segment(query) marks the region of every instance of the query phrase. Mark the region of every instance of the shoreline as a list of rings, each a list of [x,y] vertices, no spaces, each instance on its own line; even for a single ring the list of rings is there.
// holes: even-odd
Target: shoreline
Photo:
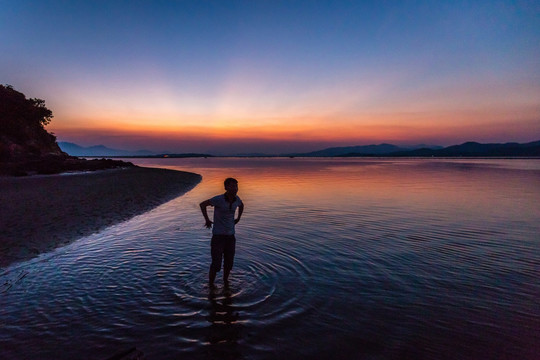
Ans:
[[[187,172],[156,168],[132,167],[89,172],[23,177],[0,177],[0,268],[5,268],[14,263],[32,259],[40,254],[71,243],[80,238],[86,236],[150,210],[187,192],[196,186],[203,179],[200,175]]]

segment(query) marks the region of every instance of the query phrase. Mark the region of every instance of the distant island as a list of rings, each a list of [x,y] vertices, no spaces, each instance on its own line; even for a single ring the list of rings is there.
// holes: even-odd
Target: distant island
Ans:
[[[59,147],[66,153],[73,156],[84,157],[121,157],[126,158],[130,157],[139,158],[157,158],[168,157],[175,158],[198,157],[210,157],[213,155],[197,153],[184,153],[180,154],[169,152],[155,152],[148,150],[141,150],[133,151],[109,148],[103,145],[97,145],[86,147],[70,142],[58,142]]]
[[[375,144],[358,146],[336,147],[305,153],[271,154],[255,153],[230,155],[240,157],[540,157],[540,140],[522,144],[513,142],[505,143],[492,143],[484,144],[476,142],[467,142],[462,144],[445,147],[434,145],[419,145],[408,147],[404,147],[385,143],[376,145]],[[149,150],[129,151],[108,148],[102,145],[83,147],[73,143],[65,142],[57,143],[63,151],[73,156],[96,157],[171,158],[206,157],[217,157],[216,155],[195,153],[153,153]]]
[[[368,156],[389,157],[540,157],[540,141],[536,141],[522,144],[512,142],[508,143],[495,143],[483,144],[476,142],[467,142],[460,145],[454,145],[442,148],[443,147],[426,147],[409,150],[402,149],[387,151],[392,149],[392,145],[385,144],[379,145],[373,145],[365,147],[359,151],[345,152],[331,156],[346,157],[364,157]],[[307,153],[306,156],[312,156]]]
[[[379,156],[394,157],[540,157],[540,141],[525,143],[493,143],[483,144],[476,142],[467,142],[460,145],[455,145],[439,149],[434,149],[424,148],[406,151],[399,151],[382,154]],[[340,156],[348,157],[353,156],[369,156],[369,154],[348,153]]]
[[[410,151],[420,149],[442,149],[442,146],[422,144],[408,147],[399,146],[386,143],[380,144],[364,145],[341,147],[334,147],[316,151],[305,153],[288,154],[285,156],[312,157],[330,157],[351,156],[356,156],[354,154],[359,154],[357,156],[378,156],[393,153]]]

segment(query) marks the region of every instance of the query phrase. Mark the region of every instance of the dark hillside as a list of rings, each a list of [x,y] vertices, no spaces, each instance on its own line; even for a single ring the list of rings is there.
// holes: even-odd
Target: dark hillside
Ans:
[[[55,136],[47,132],[44,127],[50,122],[53,116],[52,111],[46,108],[44,100],[38,99],[26,99],[25,95],[15,90],[10,86],[6,86],[0,85],[0,161],[5,162],[11,162],[38,159],[45,157],[53,157],[64,158],[68,155],[62,152],[56,142]]]
[[[44,100],[33,98],[27,99],[24,94],[15,90],[10,86],[0,85],[0,175],[25,175],[37,173],[42,174],[49,174],[70,171],[103,169],[122,166],[134,166],[130,163],[110,160],[86,160],[70,156],[62,151],[58,145],[54,135],[46,131],[45,126],[50,123],[53,117],[52,111],[47,108]]]

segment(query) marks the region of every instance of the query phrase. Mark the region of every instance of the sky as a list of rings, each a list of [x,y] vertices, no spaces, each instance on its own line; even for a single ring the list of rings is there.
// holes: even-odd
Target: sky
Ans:
[[[225,155],[244,153],[280,153],[314,151],[328,147],[390,143],[398,145],[453,145],[468,141],[489,142],[524,142],[540,140],[540,5],[539,1],[277,1],[52,1],[0,0],[0,83],[10,85],[27,96],[44,99],[55,116],[47,128],[61,141],[73,142],[82,146],[101,145],[119,149],[164,152],[198,152]]]

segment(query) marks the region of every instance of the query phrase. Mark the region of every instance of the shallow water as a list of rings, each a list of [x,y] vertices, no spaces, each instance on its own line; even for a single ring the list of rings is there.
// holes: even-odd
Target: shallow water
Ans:
[[[208,159],[135,159],[136,164],[191,171],[203,175],[203,181],[194,190],[151,211],[38,258],[9,267],[0,274],[0,359],[103,359],[135,346],[150,359],[196,358],[268,359],[273,358],[397,359],[537,359],[540,352],[540,280],[540,160],[322,159]],[[215,292],[207,287],[210,231],[206,229],[197,203],[223,191],[222,181],[229,176],[237,177],[246,210],[237,228],[237,253],[229,290],[219,282]]]

